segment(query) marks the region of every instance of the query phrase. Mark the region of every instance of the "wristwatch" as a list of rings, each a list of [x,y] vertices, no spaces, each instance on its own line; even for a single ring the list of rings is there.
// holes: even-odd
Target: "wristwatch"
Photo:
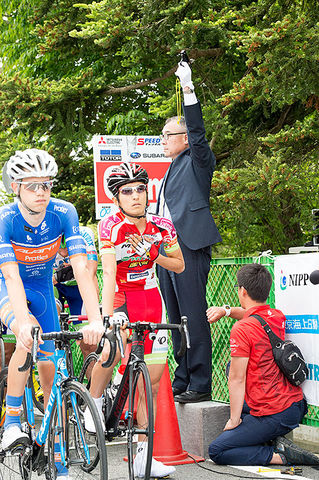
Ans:
[[[227,304],[225,306],[224,304],[222,308],[225,310],[225,316],[229,317],[231,312],[231,306]]]

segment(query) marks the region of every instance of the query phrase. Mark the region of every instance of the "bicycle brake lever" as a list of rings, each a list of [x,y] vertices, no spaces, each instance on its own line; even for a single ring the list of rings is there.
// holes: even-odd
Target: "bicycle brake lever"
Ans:
[[[181,319],[182,327],[185,333],[186,343],[186,348],[189,349],[190,349],[191,346],[190,341],[190,337],[188,327],[188,320],[186,316],[182,316]]]
[[[103,315],[103,326],[106,328],[104,329],[108,329],[110,326],[110,317],[109,315],[105,315],[104,317]]]
[[[18,367],[19,372],[23,372],[27,371],[31,366],[33,362],[34,364],[36,361],[38,346],[38,340],[40,328],[41,327],[35,326],[32,327],[32,332],[33,342],[31,352],[32,353],[28,352],[27,355],[25,362],[22,366]]]
[[[30,368],[32,361],[32,356],[30,352],[28,352],[27,355],[25,362],[22,366],[18,367],[18,371],[20,372],[24,372],[28,370]]]
[[[33,329],[33,335],[34,341],[33,339],[33,344],[31,352],[32,358],[32,362],[34,363],[36,362],[37,354],[39,343],[39,337],[40,327],[36,326],[34,326]]]
[[[181,343],[179,351],[177,352],[177,356],[181,357],[185,355],[186,349],[186,348],[190,349],[190,343],[189,334],[187,326],[187,317],[182,315],[181,319],[181,323],[179,329],[181,336]]]
[[[103,325],[105,329],[105,332],[102,337],[99,343],[95,352],[98,356],[102,351],[105,343],[105,339],[107,335],[107,329],[108,329],[110,325],[109,318],[111,317],[107,316],[103,316]]]
[[[114,333],[113,330],[107,334],[106,337],[109,342],[110,346],[110,353],[108,358],[107,361],[103,362],[102,365],[103,368],[107,368],[107,367],[111,366],[114,360],[116,352],[116,338]]]
[[[124,349],[122,338],[120,332],[120,324],[116,324],[114,325],[115,329],[115,334],[119,348],[121,356],[121,358],[124,358],[125,354]]]

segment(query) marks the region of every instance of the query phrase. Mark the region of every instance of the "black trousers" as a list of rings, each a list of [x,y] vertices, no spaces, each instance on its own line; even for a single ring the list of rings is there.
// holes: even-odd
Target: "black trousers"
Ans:
[[[180,274],[168,271],[158,266],[157,272],[170,323],[180,323],[181,316],[187,316],[190,335],[191,347],[181,359],[177,355],[180,345],[180,335],[178,331],[173,331],[173,337],[174,356],[177,364],[173,386],[182,390],[190,390],[198,392],[211,392],[212,360],[212,350],[210,328],[206,315],[207,304],[206,299],[206,287],[208,275],[210,269],[211,247],[191,251],[179,238],[179,244],[183,253],[185,264],[185,271]]]

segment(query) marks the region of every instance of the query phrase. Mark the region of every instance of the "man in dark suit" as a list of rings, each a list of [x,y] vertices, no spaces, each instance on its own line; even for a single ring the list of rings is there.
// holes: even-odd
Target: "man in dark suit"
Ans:
[[[188,319],[191,347],[182,359],[177,356],[180,344],[179,332],[173,334],[174,357],[178,364],[173,383],[174,400],[182,403],[199,402],[211,399],[211,339],[210,330],[206,317],[206,287],[211,257],[211,246],[222,240],[210,212],[210,193],[212,177],[216,161],[205,137],[205,130],[200,106],[196,97],[191,79],[191,70],[187,62],[180,62],[176,74],[180,80],[184,95],[184,118],[173,117],[167,120],[162,132],[162,140],[165,156],[173,159],[162,183],[156,212],[172,220],[178,235],[178,240],[185,259],[185,271],[178,275],[158,267],[158,274],[162,293],[165,301],[170,323],[179,323],[181,315],[186,315]]]

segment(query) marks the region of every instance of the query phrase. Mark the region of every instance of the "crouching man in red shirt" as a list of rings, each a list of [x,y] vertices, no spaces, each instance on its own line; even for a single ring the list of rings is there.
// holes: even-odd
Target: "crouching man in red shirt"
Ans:
[[[212,307],[207,310],[208,322],[213,323],[226,315],[238,320],[232,328],[230,336],[231,359],[229,375],[230,415],[222,433],[209,446],[209,456],[216,464],[242,465],[297,464],[319,464],[318,457],[298,447],[283,436],[298,426],[307,411],[307,404],[301,388],[291,385],[275,362],[269,338],[258,320],[251,315],[257,314],[263,318],[280,338],[285,339],[285,315],[279,310],[273,309],[266,303],[272,283],[271,275],[265,267],[259,264],[247,264],[237,272],[238,294],[241,307]]]

